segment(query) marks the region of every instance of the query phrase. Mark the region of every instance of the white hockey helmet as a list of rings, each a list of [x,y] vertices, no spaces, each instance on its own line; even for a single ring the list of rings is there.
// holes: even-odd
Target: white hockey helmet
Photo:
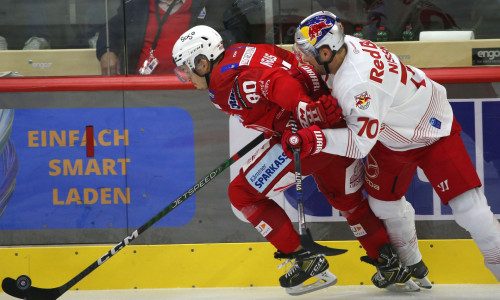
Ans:
[[[339,18],[332,13],[327,11],[320,11],[309,16],[302,20],[297,29],[295,35],[295,41],[293,49],[299,61],[303,61],[302,55],[309,55],[315,58],[319,62],[319,54],[318,49],[324,46],[328,46],[335,54],[344,44],[344,29]]]
[[[202,57],[210,61],[211,64],[218,56],[224,52],[223,40],[219,33],[211,27],[203,25],[199,25],[190,29],[181,35],[174,45],[172,52],[173,60],[177,67],[174,71],[181,81],[184,82],[187,80],[187,72],[193,72],[200,76],[195,70],[198,59]]]

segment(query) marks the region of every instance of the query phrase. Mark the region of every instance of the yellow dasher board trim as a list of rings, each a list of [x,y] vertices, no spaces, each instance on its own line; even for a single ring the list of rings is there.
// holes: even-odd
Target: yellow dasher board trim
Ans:
[[[132,289],[218,287],[247,287],[278,286],[278,278],[285,273],[285,268],[278,270],[277,267],[281,262],[273,258],[274,247],[268,243],[226,243],[222,244],[142,245],[129,245],[77,284],[73,289],[88,290],[111,289]],[[23,274],[30,276],[34,286],[42,288],[52,288],[64,284],[113,247],[115,245],[80,246],[0,248],[0,279],[7,277],[15,278]],[[492,284],[497,282],[484,265],[482,256],[472,240],[421,240],[419,243],[424,259],[430,270],[429,279],[436,284]],[[339,256],[329,257],[330,269],[339,278],[338,285],[371,285],[370,279],[375,271],[374,267],[359,261],[359,257],[365,254],[356,241],[319,242],[330,247],[348,249],[347,253]]]

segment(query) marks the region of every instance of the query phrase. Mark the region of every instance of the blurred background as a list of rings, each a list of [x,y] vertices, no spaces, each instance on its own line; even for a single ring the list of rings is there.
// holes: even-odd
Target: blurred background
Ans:
[[[212,26],[221,33],[227,46],[239,42],[286,45],[293,43],[293,37],[297,24],[308,15],[319,10],[329,10],[341,18],[346,34],[356,34],[373,41],[386,42],[422,40],[421,32],[448,31],[451,39],[459,32],[468,32],[468,39],[500,39],[498,12],[500,8],[500,0],[464,0],[301,0],[178,0],[163,26],[172,40],[190,27],[201,24]],[[166,9],[158,11],[163,15],[171,0],[3,0],[0,9],[0,57],[8,58],[2,51],[29,50],[81,50],[83,51],[56,52],[52,55],[30,53],[29,57],[11,55],[12,59],[3,59],[0,63],[0,71],[24,71],[24,76],[77,75],[112,75],[137,73],[141,48],[145,48],[148,37],[144,32],[154,24],[155,3]],[[103,55],[108,49],[115,54],[121,67],[119,72],[104,69]],[[71,55],[80,63],[75,66],[58,67],[62,69],[57,72],[57,62],[65,58],[61,53]],[[377,38],[377,33],[382,30],[386,32],[385,37]],[[159,72],[169,73],[170,69],[166,68]],[[168,46],[161,50],[168,52]]]

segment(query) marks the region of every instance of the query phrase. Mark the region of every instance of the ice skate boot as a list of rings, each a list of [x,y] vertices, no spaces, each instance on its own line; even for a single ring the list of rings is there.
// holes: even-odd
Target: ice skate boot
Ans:
[[[279,268],[290,263],[292,263],[286,274],[280,277],[279,280],[281,287],[285,288],[287,293],[291,295],[300,295],[311,292],[334,285],[337,281],[337,277],[328,270],[329,264],[325,257],[323,255],[313,254],[305,250],[301,250],[287,255],[280,252],[279,251],[275,253],[275,258],[280,259],[288,259],[277,268]],[[309,284],[305,284],[306,281],[313,277],[317,280]]]
[[[413,280],[419,287],[427,289],[431,289],[432,288],[432,284],[428,278],[427,277],[429,271],[428,269],[422,260],[416,264],[409,266],[411,273],[411,275]]]
[[[376,259],[365,256],[361,257],[361,261],[374,265],[378,271],[372,276],[372,281],[374,285],[380,288],[385,288],[391,291],[400,292],[414,292],[420,290],[419,286],[411,279],[411,271],[409,267],[403,266],[399,258],[392,248],[389,244],[385,244],[379,251],[379,256],[384,261],[380,262]]]

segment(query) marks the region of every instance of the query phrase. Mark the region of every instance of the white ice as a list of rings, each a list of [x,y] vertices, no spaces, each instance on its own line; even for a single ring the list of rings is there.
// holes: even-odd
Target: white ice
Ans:
[[[301,296],[289,296],[281,287],[218,288],[161,289],[141,290],[110,290],[88,291],[69,291],[58,299],[65,300],[126,300],[139,299],[158,300],[162,299],[169,300],[198,300],[203,299],[230,300],[305,300],[315,300],[344,299],[351,300],[388,300],[403,299],[409,300],[458,299],[500,299],[500,284],[482,285],[436,285],[430,290],[423,290],[411,293],[396,293],[378,289],[373,286],[335,286]],[[0,293],[0,300],[14,299],[4,293]]]

